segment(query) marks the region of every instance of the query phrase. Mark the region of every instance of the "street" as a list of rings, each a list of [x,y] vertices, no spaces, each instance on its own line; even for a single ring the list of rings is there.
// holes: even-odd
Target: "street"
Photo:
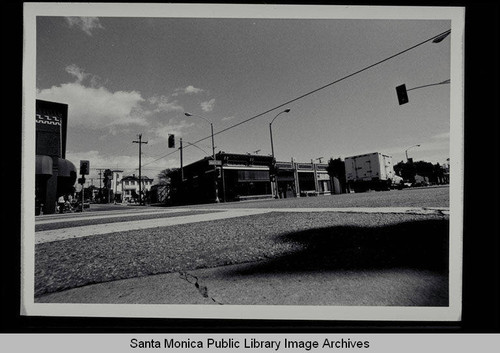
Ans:
[[[173,207],[94,205],[86,212],[36,217],[35,226],[35,301],[62,303],[222,304],[327,305],[404,306],[448,306],[449,187],[433,187],[377,192]]]

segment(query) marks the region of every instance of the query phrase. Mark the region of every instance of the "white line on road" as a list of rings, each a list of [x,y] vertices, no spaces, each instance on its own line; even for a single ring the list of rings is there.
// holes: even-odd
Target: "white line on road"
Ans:
[[[234,210],[197,215],[182,216],[170,218],[149,219],[105,224],[91,225],[65,228],[43,231],[35,232],[35,244],[57,241],[74,238],[112,233],[161,227],[209,221],[266,213],[269,211],[257,209],[248,210],[232,209]]]
[[[35,244],[88,236],[153,228],[217,220],[275,212],[288,213],[301,212],[299,213],[310,212],[376,213],[393,214],[449,215],[449,208],[441,207],[426,208],[410,207],[395,207],[361,208],[355,207],[353,208],[236,208],[228,209],[202,208],[190,209],[198,211],[212,211],[216,210],[221,212],[164,218],[149,219],[112,223],[71,227],[35,232]],[[172,209],[164,213],[189,211],[191,210],[183,208],[181,209]],[[99,216],[91,217],[91,219],[116,217],[118,216]],[[151,212],[150,214],[159,213],[163,212]],[[141,216],[147,213],[141,212]]]
[[[133,217],[131,216],[150,215],[177,213],[183,212],[196,211],[189,209],[167,209],[159,210],[155,209],[155,210],[128,212],[118,211],[110,211],[105,214],[101,214],[97,215],[93,213],[86,216],[80,214],[77,216],[73,216],[45,219],[34,219],[37,225],[43,224],[47,224],[67,222],[85,220],[108,219],[112,218]]]

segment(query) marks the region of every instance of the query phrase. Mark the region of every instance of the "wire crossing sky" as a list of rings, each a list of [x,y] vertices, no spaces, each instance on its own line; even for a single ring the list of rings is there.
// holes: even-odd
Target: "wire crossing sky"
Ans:
[[[280,18],[142,17],[84,17],[38,16],[36,22],[36,98],[69,104],[67,158],[72,161],[89,160],[91,168],[121,169],[130,175],[138,170],[137,146],[131,143],[139,133],[149,143],[142,148],[142,166],[148,177],[155,177],[163,169],[180,167],[178,141],[183,138],[184,166],[205,157],[204,151],[211,151],[210,126],[205,120],[184,116],[185,111],[203,117],[214,124],[216,152],[271,154],[268,124],[281,109],[291,109],[288,114],[280,115],[273,123],[274,154],[278,160],[308,162],[321,156],[323,160],[379,151],[391,155],[395,163],[405,159],[404,152],[409,146],[421,145],[411,151],[414,160],[445,163],[450,153],[450,84],[431,85],[451,79],[450,35],[437,43],[431,42],[451,29],[451,19],[430,19],[428,15],[416,19]],[[409,88],[428,86],[408,93],[409,103],[399,106],[394,87],[402,84]],[[167,149],[168,134],[176,135],[176,149]]]
[[[362,69],[356,71],[346,76],[334,81],[286,102],[265,111],[222,130],[214,132],[214,135],[217,135],[243,124],[257,118],[283,107],[289,104],[304,98],[319,91],[329,87],[344,80],[361,73],[383,63],[392,59],[428,42],[432,41],[451,31],[448,30],[424,41],[402,51],[389,57],[379,61]],[[407,90],[409,91],[420,88],[449,83],[449,79],[445,81],[422,86],[409,89]],[[188,144],[197,147],[196,144],[212,137],[209,135],[192,143]],[[148,163],[148,165],[177,152],[173,151],[163,156]]]

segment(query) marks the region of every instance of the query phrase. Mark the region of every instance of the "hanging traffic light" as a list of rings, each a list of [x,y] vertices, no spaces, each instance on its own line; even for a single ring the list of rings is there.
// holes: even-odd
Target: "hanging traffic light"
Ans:
[[[83,175],[88,175],[89,173],[89,161],[87,160],[81,160],[80,163],[80,173],[83,177]]]
[[[169,134],[168,139],[168,148],[175,148],[175,136],[173,134]]]
[[[409,100],[406,87],[405,84],[403,84],[401,85],[396,87],[397,97],[398,97],[399,105],[401,105],[409,102]]]

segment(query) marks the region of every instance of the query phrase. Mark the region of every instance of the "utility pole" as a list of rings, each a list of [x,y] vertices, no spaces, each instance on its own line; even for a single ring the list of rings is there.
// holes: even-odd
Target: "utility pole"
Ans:
[[[106,170],[105,169],[101,169],[97,168],[97,169],[99,173],[99,203],[101,203],[102,199],[101,201],[102,195],[102,171]]]
[[[139,205],[142,205],[142,187],[141,168],[141,148],[142,144],[146,144],[149,142],[145,141],[142,141],[142,134],[138,134],[138,139],[140,140],[134,140],[133,143],[138,143],[139,145]]]
[[[183,151],[182,138],[180,138],[180,148],[179,146],[180,154],[180,160],[181,178],[181,186],[184,180],[183,165]]]

